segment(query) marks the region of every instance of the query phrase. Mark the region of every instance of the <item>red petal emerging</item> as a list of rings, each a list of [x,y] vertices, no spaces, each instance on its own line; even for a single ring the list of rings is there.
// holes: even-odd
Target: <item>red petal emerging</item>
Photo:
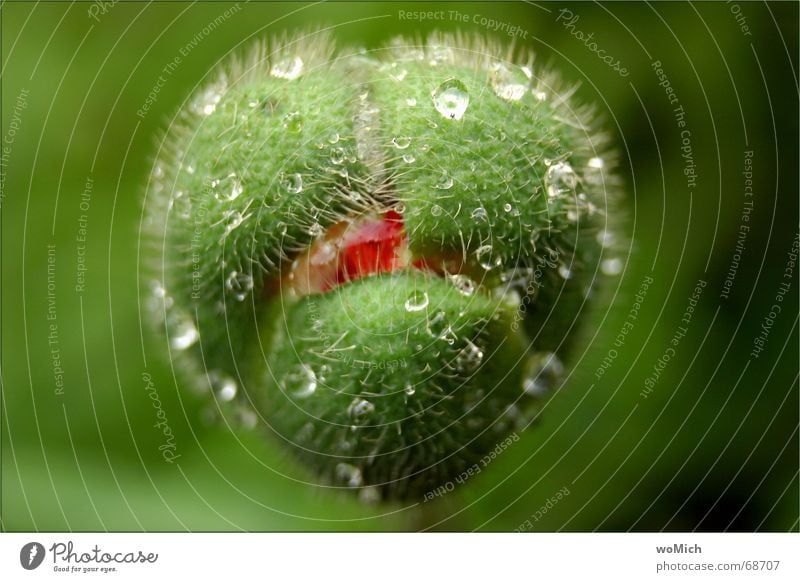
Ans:
[[[314,242],[307,253],[298,258],[288,276],[290,286],[300,295],[326,292],[345,282],[355,280],[372,274],[395,271],[409,266],[409,254],[402,216],[393,209],[380,216],[368,216],[335,224],[323,235]]]
[[[339,259],[337,277],[337,282],[341,283],[377,273],[390,272],[403,268],[407,265],[405,254],[407,243],[401,216],[391,209],[381,218],[363,220],[354,228],[348,230],[345,234]]]

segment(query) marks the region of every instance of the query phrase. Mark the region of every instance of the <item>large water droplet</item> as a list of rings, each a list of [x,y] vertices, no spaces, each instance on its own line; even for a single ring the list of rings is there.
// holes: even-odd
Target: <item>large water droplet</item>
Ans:
[[[302,130],[303,126],[303,118],[299,111],[289,112],[284,118],[283,121],[284,128],[288,131],[292,133],[298,133]]]
[[[457,274],[453,275],[448,275],[448,278],[451,283],[463,296],[470,296],[474,294],[476,289],[476,285],[474,281],[467,276],[462,274]]]
[[[495,63],[490,70],[490,81],[495,94],[502,99],[510,101],[518,101],[524,96],[527,90],[527,84],[524,80],[519,78],[507,67],[501,63]]]
[[[484,357],[484,352],[475,344],[467,339],[466,345],[458,354],[456,357],[455,362],[457,369],[462,373],[471,373],[479,367]]]
[[[572,276],[572,272],[567,265],[563,264],[558,267],[558,273],[562,278],[566,280],[571,278]]]
[[[406,100],[406,104],[410,107],[412,107],[416,106],[417,102],[415,98],[407,98]]]
[[[290,194],[296,194],[301,192],[303,188],[303,178],[301,174],[297,173],[292,173],[290,174],[283,174],[281,178],[282,187]]]
[[[557,197],[565,194],[574,195],[578,183],[578,179],[577,175],[569,164],[565,162],[559,162],[551,165],[546,172],[544,181],[548,196],[553,197]]]
[[[469,104],[469,94],[465,85],[457,79],[452,78],[443,82],[433,93],[433,102],[436,109],[442,116],[448,119],[461,120]]]
[[[235,173],[229,173],[228,175],[220,179],[212,180],[211,185],[216,199],[222,201],[232,201],[239,197],[243,191],[243,186],[240,180]]]
[[[313,369],[306,364],[301,363],[292,368],[281,380],[281,387],[292,397],[301,399],[309,397],[315,393],[318,383],[317,377]]]
[[[331,149],[330,155],[330,159],[333,164],[342,164],[345,158],[345,150],[341,147],[336,147]]]
[[[429,303],[429,298],[427,292],[418,291],[414,291],[405,302],[405,309],[409,312],[416,312],[425,309]]]
[[[297,78],[302,74],[304,66],[302,59],[298,56],[291,57],[287,56],[276,62],[271,68],[270,73],[273,77],[291,80]]]
[[[474,209],[471,214],[471,217],[476,220],[480,220],[483,221],[487,220],[488,216],[487,212],[484,207],[480,206]]]
[[[236,271],[231,271],[225,282],[226,289],[231,293],[237,301],[244,301],[248,294],[253,289],[254,283],[252,276]]]
[[[402,158],[405,163],[410,163],[408,164],[415,162],[416,160],[415,156],[409,153],[404,155],[403,154]]]
[[[409,146],[411,142],[411,138],[407,136],[397,136],[392,139],[392,144],[398,149],[405,149]]]
[[[405,394],[410,396],[415,394],[416,389],[414,385],[415,384],[407,383],[404,389]]]
[[[447,190],[453,187],[454,181],[447,171],[444,171],[439,181],[435,186],[435,188],[443,190]]]
[[[475,250],[475,255],[478,262],[483,269],[489,271],[501,265],[502,259],[499,255],[495,257],[493,255],[493,249],[492,245],[484,245]]]

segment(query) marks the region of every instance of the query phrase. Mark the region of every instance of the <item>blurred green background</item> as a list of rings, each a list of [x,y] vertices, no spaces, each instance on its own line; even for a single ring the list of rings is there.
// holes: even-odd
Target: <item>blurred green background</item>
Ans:
[[[544,530],[798,530],[798,270],[785,272],[798,231],[798,3],[770,3],[319,3],[243,2],[207,36],[201,31],[234,4],[215,2],[121,2],[111,5],[74,2],[2,3],[2,128],[3,132],[2,267],[2,527],[6,530]],[[510,29],[487,30],[488,19],[520,27],[515,42],[581,85],[577,95],[598,105],[620,145],[626,190],[624,222],[632,243],[623,274],[609,285],[607,306],[585,316],[585,329],[568,382],[550,401],[540,421],[483,472],[437,502],[418,507],[362,504],[353,496],[303,484],[308,477],[278,445],[257,432],[204,422],[203,400],[180,390],[163,341],[142,322],[140,302],[142,196],[159,130],[216,62],[262,36],[300,29],[328,28],[339,42],[376,48],[397,34],[423,35],[435,29],[483,33],[508,43]],[[685,112],[697,176],[695,188],[688,188],[677,120],[652,65],[659,60]],[[679,326],[696,282],[707,281],[685,336],[646,399],[641,393]],[[175,436],[179,462],[165,463],[158,448],[162,440],[143,376],[150,373]],[[137,116],[165,65],[199,34],[203,37],[167,78],[150,111]],[[621,347],[613,344],[646,277],[653,279],[632,329]],[[790,285],[758,358],[750,353],[783,283]],[[601,60],[574,32],[582,31],[630,71],[624,78]],[[753,209],[743,223],[745,151],[752,151]],[[734,257],[741,224],[750,226],[728,297],[720,297]],[[402,18],[399,11],[444,11],[444,20],[423,22]],[[558,14],[564,7],[580,18],[568,29]],[[542,513],[536,512],[564,487],[569,493]],[[613,348],[613,363],[598,380],[596,372]],[[85,245],[85,288],[76,290]],[[57,385],[53,355],[63,371],[63,392]],[[92,180],[88,206],[81,205],[88,178]]]

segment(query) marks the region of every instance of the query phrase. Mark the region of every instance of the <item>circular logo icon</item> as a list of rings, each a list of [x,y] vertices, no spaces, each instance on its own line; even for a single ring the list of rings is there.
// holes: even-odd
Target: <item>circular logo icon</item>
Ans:
[[[20,562],[23,568],[27,570],[32,570],[38,567],[44,559],[45,555],[45,549],[43,545],[37,542],[30,542],[23,546],[20,552]]]

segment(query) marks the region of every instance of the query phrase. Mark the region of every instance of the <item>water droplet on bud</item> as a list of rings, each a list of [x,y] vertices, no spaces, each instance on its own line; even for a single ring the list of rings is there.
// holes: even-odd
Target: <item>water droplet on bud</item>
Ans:
[[[292,57],[285,57],[275,63],[271,68],[270,73],[273,77],[291,80],[297,78],[302,74],[304,66],[302,59],[298,56]]]
[[[232,271],[231,272],[226,279],[225,285],[227,290],[233,294],[234,298],[238,301],[242,302],[253,288],[254,284],[253,278],[248,274]]]
[[[559,162],[551,165],[546,172],[544,180],[547,193],[551,197],[557,197],[565,194],[574,195],[578,182],[578,177],[570,165],[565,162]]]
[[[475,255],[478,262],[483,269],[489,271],[501,265],[503,259],[499,256],[493,258],[493,249],[492,245],[484,245],[475,250]]]
[[[527,84],[522,82],[522,79],[517,79],[510,69],[501,63],[495,63],[490,70],[490,81],[495,94],[502,99],[509,101],[518,101],[524,96],[527,90]]]
[[[411,138],[406,136],[393,137],[391,144],[392,143],[397,149],[405,149],[409,146],[411,142]]]
[[[288,113],[283,120],[283,124],[284,128],[288,131],[292,133],[298,133],[302,131],[303,125],[303,120],[302,115],[297,111]]]
[[[483,360],[484,356],[484,352],[476,345],[467,339],[466,345],[458,354],[455,359],[456,366],[461,373],[472,373],[479,367]]]
[[[456,274],[454,275],[448,275],[448,279],[461,294],[465,296],[470,296],[475,293],[476,285],[474,281],[467,276],[462,274]]]
[[[303,179],[301,174],[297,173],[290,174],[283,174],[281,177],[281,184],[286,191],[291,194],[297,194],[301,192],[303,188]]]
[[[345,158],[345,153],[343,148],[339,147],[336,147],[332,149],[331,148],[330,159],[333,164],[342,164]]]
[[[222,201],[232,201],[239,197],[243,191],[242,183],[235,173],[231,173],[223,178],[216,180],[212,180],[211,185],[216,199]]]
[[[317,388],[318,382],[317,377],[313,369],[306,364],[302,363],[292,368],[289,373],[285,374],[280,382],[281,388],[291,396],[300,399],[307,398],[313,395]]]
[[[408,298],[405,302],[405,309],[409,312],[416,312],[425,309],[429,303],[429,298],[427,292],[415,291]]]
[[[433,93],[433,102],[436,109],[444,118],[455,120],[461,120],[469,104],[470,99],[466,86],[454,77],[443,82]]]
[[[488,216],[487,211],[481,206],[474,208],[470,216],[474,219],[483,221],[487,220]]]

